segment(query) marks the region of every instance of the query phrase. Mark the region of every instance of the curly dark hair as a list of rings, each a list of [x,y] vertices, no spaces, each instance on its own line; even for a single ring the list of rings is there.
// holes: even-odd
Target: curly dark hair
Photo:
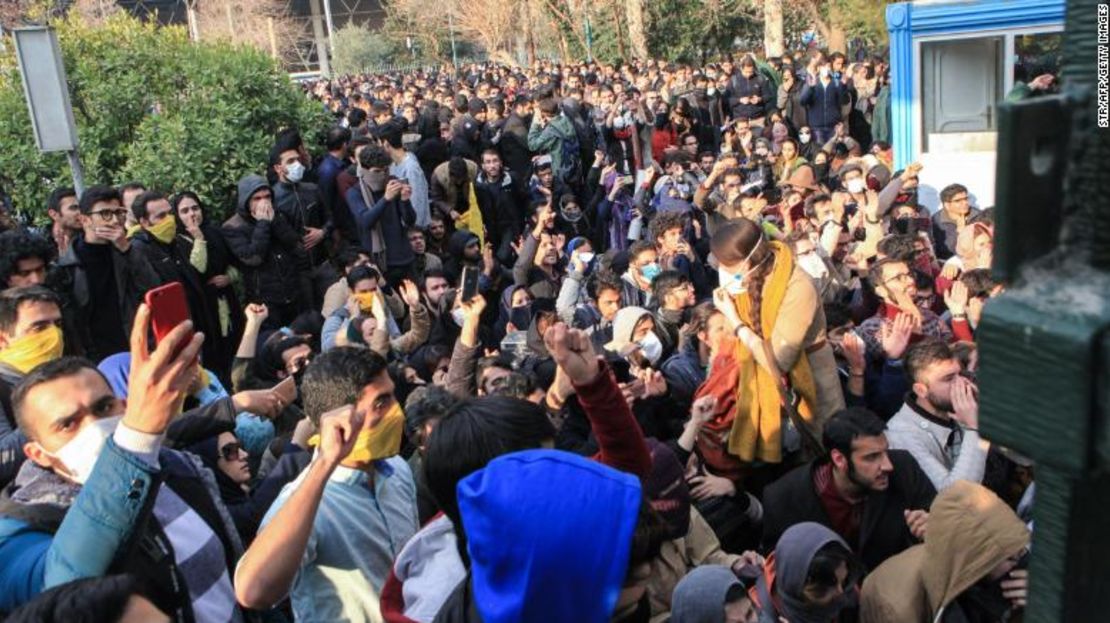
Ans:
[[[685,226],[684,215],[676,211],[658,212],[651,221],[649,226],[652,240],[658,243],[667,231],[675,229],[683,230]]]
[[[16,270],[20,261],[33,258],[41,258],[45,264],[49,265],[56,256],[56,249],[53,243],[41,236],[21,230],[11,230],[0,234],[0,286],[7,288],[12,275]]]

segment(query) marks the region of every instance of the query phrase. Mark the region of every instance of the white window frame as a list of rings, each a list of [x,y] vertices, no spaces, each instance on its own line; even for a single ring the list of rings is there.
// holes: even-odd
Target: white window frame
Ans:
[[[1012,90],[1014,82],[1012,67],[1015,50],[1014,36],[1059,33],[1064,33],[1064,28],[1062,24],[1000,29],[988,29],[942,34],[917,36],[913,37],[913,103],[912,122],[915,129],[912,153],[922,155],[925,137],[923,95],[922,91],[923,63],[922,43],[941,42],[1002,36],[1002,50],[1004,66],[1012,69],[1003,72],[1002,89],[1003,98]]]

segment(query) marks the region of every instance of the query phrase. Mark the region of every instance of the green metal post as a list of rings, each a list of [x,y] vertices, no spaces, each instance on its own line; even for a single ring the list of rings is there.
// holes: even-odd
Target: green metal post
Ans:
[[[1036,490],[1029,604],[1024,619],[1026,623],[1101,622],[1110,620],[1110,529],[1106,529],[1110,500],[1110,317],[1110,130],[1097,127],[1099,55],[1110,46],[1098,43],[1099,3],[1094,0],[1069,0],[1066,19],[1061,94],[999,105],[995,274],[1009,283],[1008,291],[986,306],[979,329],[982,432],[994,443],[1014,448],[1036,460]]]

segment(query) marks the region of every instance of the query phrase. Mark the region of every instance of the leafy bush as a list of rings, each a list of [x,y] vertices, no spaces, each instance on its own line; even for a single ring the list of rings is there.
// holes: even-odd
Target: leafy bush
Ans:
[[[371,31],[366,25],[351,22],[336,31],[334,37],[334,54],[331,65],[333,73],[339,76],[362,73],[372,70],[395,61],[408,61],[407,51],[397,49],[394,43],[381,34]]]
[[[308,100],[270,57],[253,48],[222,43],[191,44],[183,27],[159,27],[120,13],[93,29],[76,15],[54,22],[66,66],[86,184],[137,181],[166,192],[192,189],[214,210],[225,213],[233,204],[236,181],[247,172],[263,173],[275,132],[286,127],[299,126],[308,146],[318,145],[329,119],[320,106]],[[12,45],[0,56],[0,185],[12,196],[15,207],[44,220],[46,198],[54,187],[73,183],[63,154],[40,154],[36,148]]]

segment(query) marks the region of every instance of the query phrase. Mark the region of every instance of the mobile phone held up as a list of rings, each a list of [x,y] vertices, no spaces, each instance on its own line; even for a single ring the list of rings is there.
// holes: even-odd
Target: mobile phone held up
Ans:
[[[150,290],[145,294],[145,302],[150,310],[151,327],[156,343],[160,343],[170,332],[180,324],[190,319],[190,314],[184,288],[180,282],[172,282]],[[188,343],[188,339],[182,342],[181,349]]]
[[[478,288],[479,272],[477,267],[472,267],[468,266],[463,268],[460,280],[459,290],[462,302],[468,303],[473,300],[478,293]]]

